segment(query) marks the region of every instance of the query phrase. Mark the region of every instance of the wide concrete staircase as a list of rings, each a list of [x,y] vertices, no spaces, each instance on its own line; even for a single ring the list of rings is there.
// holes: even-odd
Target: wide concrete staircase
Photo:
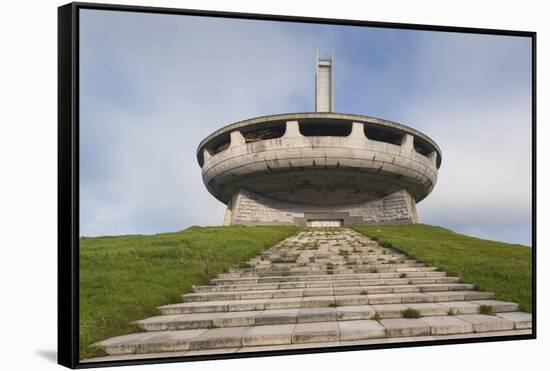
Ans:
[[[379,343],[471,337],[525,334],[531,331],[531,314],[520,312],[517,304],[495,300],[493,293],[478,291],[474,285],[462,282],[461,279],[380,246],[374,241],[350,229],[338,228],[305,230],[285,240],[239,267],[212,280],[211,285],[194,287],[194,293],[183,294],[183,302],[159,307],[160,315],[138,321],[144,332],[107,339],[96,344],[112,356],[101,359],[121,359],[208,354]]]

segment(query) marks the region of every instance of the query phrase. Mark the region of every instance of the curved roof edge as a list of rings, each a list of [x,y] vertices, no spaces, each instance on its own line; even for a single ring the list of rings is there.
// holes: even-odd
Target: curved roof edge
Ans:
[[[338,119],[372,123],[401,130],[421,138],[429,143],[435,148],[439,155],[438,168],[442,161],[442,155],[441,150],[437,144],[428,136],[419,131],[408,126],[391,121],[370,116],[344,113],[324,112],[302,112],[300,113],[289,113],[261,116],[232,123],[221,128],[212,133],[200,142],[196,152],[197,159],[200,164],[200,158],[202,149],[209,141],[218,136],[246,126],[270,122],[298,120],[302,119],[313,118]]]

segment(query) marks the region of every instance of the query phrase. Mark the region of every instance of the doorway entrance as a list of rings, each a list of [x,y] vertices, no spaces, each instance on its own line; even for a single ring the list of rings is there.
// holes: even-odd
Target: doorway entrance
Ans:
[[[307,222],[307,226],[310,227],[340,227],[344,224],[342,219],[338,219],[336,220],[308,220]]]

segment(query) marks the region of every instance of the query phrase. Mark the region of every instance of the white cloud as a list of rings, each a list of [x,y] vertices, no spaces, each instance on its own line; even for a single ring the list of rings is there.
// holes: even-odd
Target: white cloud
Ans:
[[[418,78],[424,79],[425,90],[409,102],[409,108],[405,114],[413,125],[428,133],[437,141],[443,152],[443,163],[439,173],[438,183],[431,195],[419,204],[421,219],[427,223],[448,226],[455,230],[488,238],[501,239],[530,244],[531,206],[531,135],[530,64],[528,42],[512,43],[504,38],[471,36],[442,42],[435,40],[419,52],[416,71]],[[517,233],[511,233],[516,228]]]

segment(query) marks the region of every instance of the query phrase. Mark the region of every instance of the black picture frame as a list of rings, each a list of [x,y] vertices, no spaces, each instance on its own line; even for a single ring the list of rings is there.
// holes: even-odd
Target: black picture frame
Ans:
[[[69,368],[84,368],[144,364],[198,361],[204,360],[331,352],[386,348],[392,348],[533,339],[537,337],[536,279],[537,273],[536,258],[537,254],[536,229],[537,221],[536,204],[537,200],[536,177],[536,104],[537,100],[536,81],[536,32],[427,25],[306,17],[168,8],[87,3],[74,2],[58,7],[58,363]],[[532,334],[524,335],[505,336],[383,344],[344,346],[329,348],[307,348],[295,350],[270,351],[202,356],[159,358],[81,363],[79,357],[79,91],[79,12],[83,9],[199,16],[324,24],[364,26],[417,30],[496,35],[520,36],[530,38],[532,43],[532,148],[532,275],[533,279],[532,312]]]

